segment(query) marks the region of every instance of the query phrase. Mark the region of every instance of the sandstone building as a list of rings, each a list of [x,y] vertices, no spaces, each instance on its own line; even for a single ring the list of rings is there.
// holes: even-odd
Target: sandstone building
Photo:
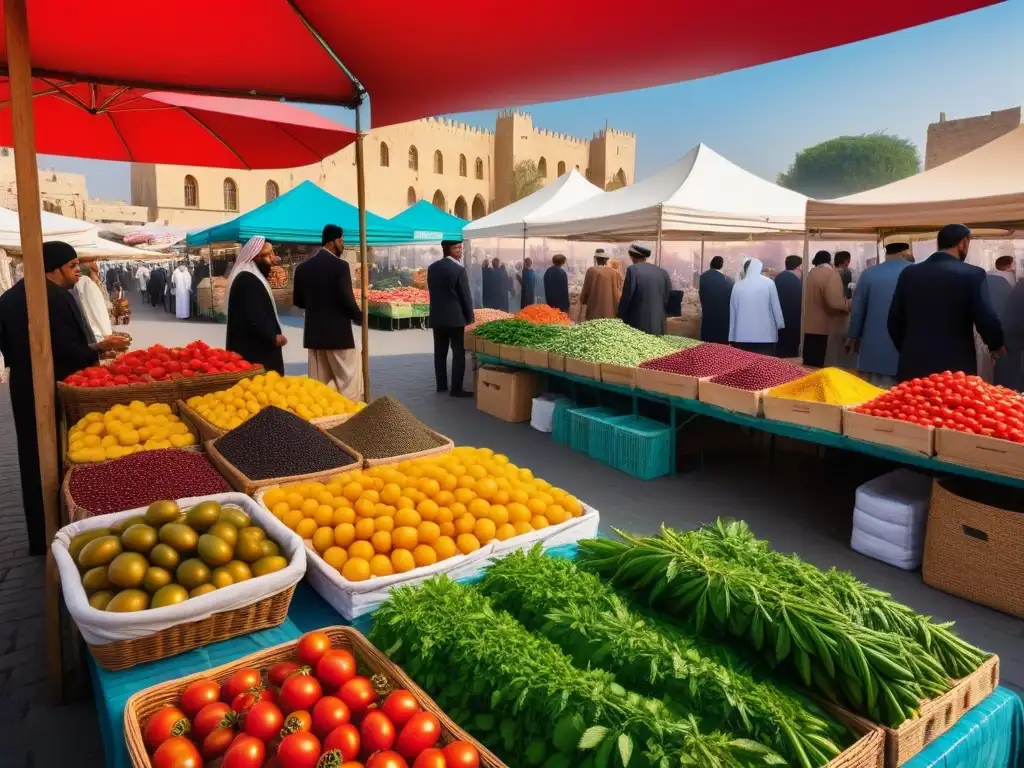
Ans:
[[[925,159],[925,170],[929,169],[947,162],[968,153],[1013,130],[1021,125],[1022,113],[1021,107],[992,112],[988,115],[951,120],[947,120],[945,113],[941,113],[939,121],[928,126]]]

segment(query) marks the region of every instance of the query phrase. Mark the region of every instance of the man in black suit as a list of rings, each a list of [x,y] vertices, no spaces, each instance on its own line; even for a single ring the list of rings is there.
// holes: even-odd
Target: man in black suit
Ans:
[[[352,323],[361,323],[362,313],[355,300],[349,264],[341,258],[344,247],[343,231],[338,225],[330,224],[323,228],[321,251],[297,267],[294,276],[293,305],[305,310],[304,347],[308,350],[308,372],[310,377],[319,380],[351,400],[362,400],[364,396],[360,351],[355,347]]]
[[[570,309],[570,299],[568,278],[564,268],[566,261],[565,255],[555,254],[552,258],[552,266],[545,271],[543,279],[546,303],[551,306],[568,314]]]
[[[431,264],[427,271],[427,283],[430,300],[429,316],[434,338],[434,361],[437,392],[448,391],[447,376],[447,358],[449,345],[452,351],[452,381],[450,393],[452,397],[471,397],[472,394],[463,390],[465,363],[464,337],[465,327],[473,321],[474,313],[467,272],[461,263],[463,246],[461,242],[448,240],[441,242],[444,258]]]
[[[937,241],[938,250],[925,261],[903,270],[898,278],[887,321],[889,334],[899,353],[897,379],[903,381],[947,370],[976,374],[977,368],[973,329],[977,328],[979,335],[994,357],[1004,353],[1004,334],[999,320],[992,307],[985,287],[986,275],[983,269],[964,263],[970,246],[971,232],[965,225],[951,224],[939,230]]]

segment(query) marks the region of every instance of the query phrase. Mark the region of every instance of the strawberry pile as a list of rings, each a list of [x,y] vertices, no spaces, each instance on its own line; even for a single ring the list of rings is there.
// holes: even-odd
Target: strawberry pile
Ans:
[[[182,348],[176,347],[167,348],[158,343],[146,349],[129,351],[118,356],[108,366],[93,366],[77,372],[65,378],[64,383],[71,386],[97,388],[145,382],[172,380],[214,374],[246,372],[260,367],[246,361],[237,353],[208,346],[205,342],[196,340]]]

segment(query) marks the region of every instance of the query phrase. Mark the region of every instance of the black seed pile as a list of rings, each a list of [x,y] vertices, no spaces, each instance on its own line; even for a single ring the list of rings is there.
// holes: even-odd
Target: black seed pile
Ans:
[[[355,459],[327,437],[321,430],[290,412],[272,406],[263,409],[239,426],[215,441],[214,445],[226,460],[250,480],[262,480],[320,472],[355,464]]]
[[[382,396],[345,422],[327,431],[367,459],[385,459],[439,447],[445,442],[438,438],[399,401],[389,396]]]

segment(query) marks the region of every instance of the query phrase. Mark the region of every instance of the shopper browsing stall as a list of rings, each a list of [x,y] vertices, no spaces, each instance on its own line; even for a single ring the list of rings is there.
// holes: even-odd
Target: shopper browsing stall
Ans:
[[[250,239],[241,249],[228,278],[226,349],[239,354],[246,360],[283,375],[284,367],[282,349],[288,342],[283,334],[276,306],[268,279],[271,267],[279,261],[271,244],[259,235]]]
[[[774,281],[761,274],[764,265],[757,259],[751,259],[744,264],[742,278],[732,291],[730,305],[729,341],[738,348],[760,354],[775,355],[779,329],[786,327],[776,287]]]
[[[822,368],[825,364],[829,335],[841,330],[849,310],[849,303],[844,294],[843,282],[840,273],[833,268],[831,253],[823,250],[817,252],[812,261],[813,266],[806,278],[806,302],[804,314],[803,363],[807,366]]]
[[[609,258],[602,249],[598,249],[594,256],[594,265],[587,270],[579,302],[585,306],[585,320],[605,318],[615,318],[623,287],[623,278],[620,272],[608,265]]]
[[[701,308],[701,322],[700,337],[703,342],[727,343],[729,336],[729,323],[730,301],[735,282],[723,273],[724,259],[720,256],[715,256],[711,260],[709,269],[700,275],[698,290]]]
[[[190,308],[192,285],[192,277],[184,263],[180,263],[174,272],[172,278],[172,287],[175,300],[175,311],[177,319],[188,319],[190,314]]]
[[[633,264],[627,269],[618,311],[619,317],[630,326],[653,335],[663,335],[665,331],[665,322],[670,293],[672,289],[670,276],[667,271],[660,267],[649,263],[650,249],[635,243],[629,247],[629,253]]]
[[[473,322],[474,315],[468,277],[461,263],[463,246],[461,242],[442,241],[444,258],[430,265],[427,272],[427,282],[430,299],[430,321],[433,332],[435,377],[438,392],[448,391],[447,358],[449,346],[452,352],[452,376],[450,394],[454,397],[471,397],[463,388],[465,361],[464,335],[466,326]]]
[[[552,266],[545,271],[543,283],[545,298],[547,304],[568,314],[570,307],[568,277],[564,269],[566,261],[564,254],[555,254],[552,258]]]
[[[898,360],[898,353],[888,333],[887,320],[893,296],[899,276],[910,264],[906,257],[910,252],[910,245],[905,242],[896,242],[885,245],[886,258],[884,262],[866,270],[858,282],[852,301],[847,343],[847,349],[857,354],[856,369],[877,386],[888,388],[895,386]]]
[[[775,278],[775,282],[786,327],[779,330],[779,335],[777,353],[779,357],[788,358],[799,356],[802,307],[802,269],[803,259],[795,254],[785,258],[785,270]]]

